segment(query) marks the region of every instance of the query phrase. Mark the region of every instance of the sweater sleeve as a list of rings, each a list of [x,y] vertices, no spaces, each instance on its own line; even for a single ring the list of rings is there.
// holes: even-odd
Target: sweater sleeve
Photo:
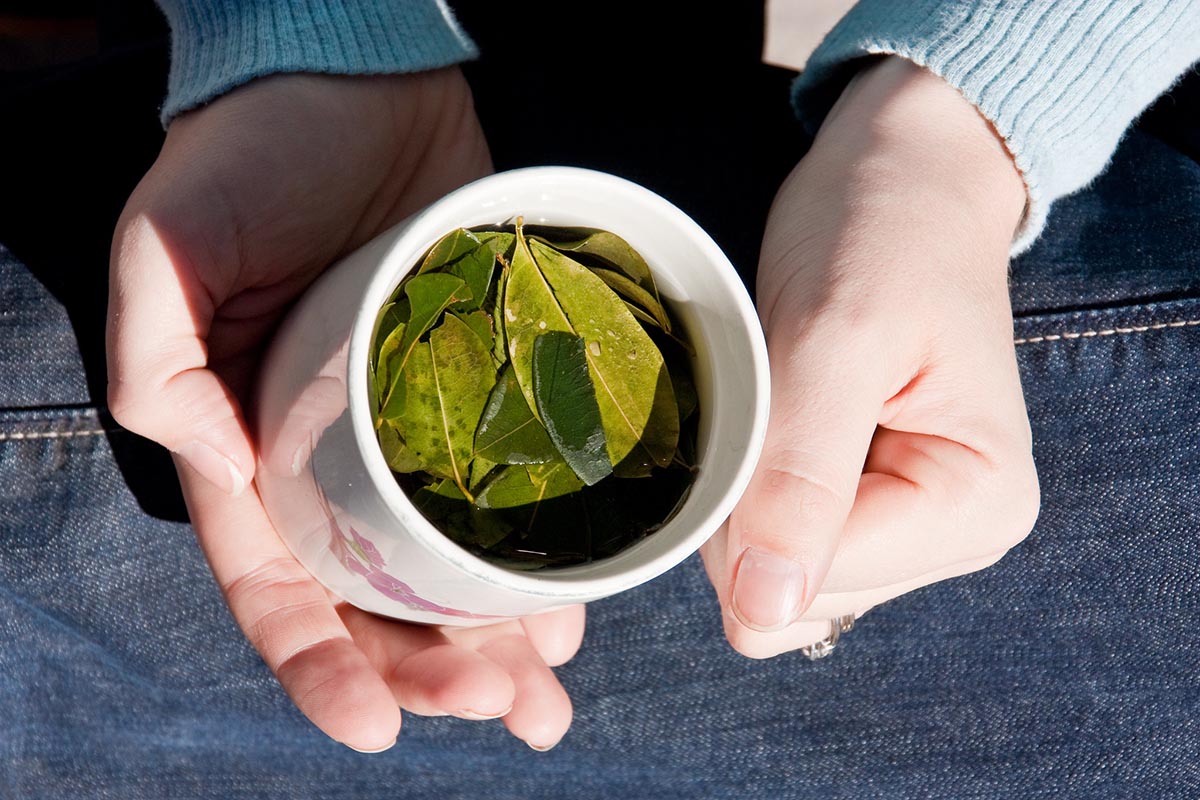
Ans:
[[[1200,56],[1200,0],[861,0],[822,41],[793,87],[793,102],[803,123],[814,132],[855,70],[855,60],[868,55],[896,54],[927,68],[951,83],[989,119],[1005,140],[1026,183],[1029,199],[1028,212],[1012,248],[1017,254],[1037,239],[1053,201],[1084,186],[1103,171],[1126,128]]]
[[[160,113],[164,127],[181,112],[192,109],[251,79],[280,72],[312,72],[338,74],[404,73],[441,67],[477,56],[475,46],[462,30],[443,0],[158,0],[173,33],[167,97]]]

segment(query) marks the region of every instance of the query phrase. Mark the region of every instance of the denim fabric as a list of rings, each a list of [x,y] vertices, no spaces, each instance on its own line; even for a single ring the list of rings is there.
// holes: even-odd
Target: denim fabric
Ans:
[[[154,451],[110,422],[100,406],[103,370],[94,357],[101,328],[80,308],[101,304],[105,228],[147,157],[109,154],[126,166],[94,207],[62,188],[97,156],[88,140],[72,140],[36,169],[17,200],[0,191],[0,278],[0,799],[117,798],[405,798],[586,799],[597,798],[1069,798],[1200,798],[1200,192],[1194,104],[1185,129],[1157,130],[1151,118],[1126,140],[1111,170],[1089,190],[1058,205],[1043,240],[1012,267],[1015,333],[1043,492],[1042,514],[1030,538],[992,569],[920,590],[869,612],[829,660],[812,664],[796,653],[757,663],[734,654],[723,640],[716,603],[697,558],[637,590],[592,605],[584,648],[558,672],[576,707],[573,729],[555,750],[538,754],[511,737],[499,723],[407,716],[398,747],[377,756],[358,755],[324,737],[299,715],[232,622],[188,527],[153,508],[169,488],[144,482],[164,470]],[[746,266],[740,243],[762,233],[738,222],[759,214],[758,199],[710,226],[722,209],[682,197],[688,172],[669,172],[661,150],[650,146],[625,172],[663,184]],[[98,240],[75,252],[76,237],[46,234],[40,251],[25,220],[48,213],[96,222]],[[117,104],[97,125],[121,118],[126,97],[87,85],[75,101]],[[135,131],[157,129],[153,105],[145,104]],[[515,158],[500,132],[492,139],[499,164]],[[30,159],[21,159],[5,175],[15,187]],[[17,151],[2,129],[0,153]]]

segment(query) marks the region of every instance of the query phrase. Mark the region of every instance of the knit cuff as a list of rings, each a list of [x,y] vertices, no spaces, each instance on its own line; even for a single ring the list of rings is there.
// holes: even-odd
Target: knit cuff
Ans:
[[[159,0],[172,30],[172,54],[167,97],[160,114],[164,128],[176,115],[196,107],[253,78],[284,72],[345,74],[402,73],[431,69],[477,57],[475,45],[464,33],[443,0]]]
[[[1012,247],[1014,254],[1026,249],[1039,235],[1052,202],[1082,187],[1102,172],[1128,125],[1200,55],[1200,0],[861,0],[824,39],[793,86],[793,100],[797,113],[813,133],[858,66],[854,61],[868,55],[898,55],[927,68],[957,88],[989,120],[1004,139],[1024,179],[1029,194],[1029,209]]]

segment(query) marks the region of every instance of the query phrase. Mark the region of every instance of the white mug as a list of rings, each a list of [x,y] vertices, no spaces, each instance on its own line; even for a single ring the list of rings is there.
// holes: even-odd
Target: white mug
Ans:
[[[712,239],[684,212],[644,187],[604,173],[568,167],[535,167],[491,175],[454,191],[350,254],[318,279],[290,313],[271,344],[259,378],[256,421],[260,447],[256,484],[274,527],[298,560],[331,592],[359,608],[388,617],[422,623],[479,625],[606,597],[648,581],[689,557],[722,525],[746,487],[762,447],[768,414],[769,382],[766,347],[757,314],[737,273]],[[606,229],[626,239],[649,263],[658,286],[696,350],[693,369],[699,397],[698,474],[683,505],[663,527],[616,554],[587,564],[530,571],[510,570],[473,555],[437,530],[415,507],[392,475],[377,442],[369,399],[368,364],[377,313],[431,245],[451,229],[509,222],[519,215],[528,223]]]

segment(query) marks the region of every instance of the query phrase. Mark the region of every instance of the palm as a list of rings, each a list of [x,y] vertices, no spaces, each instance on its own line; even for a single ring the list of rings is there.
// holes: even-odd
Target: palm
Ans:
[[[253,444],[241,413],[263,346],[286,309],[328,265],[444,193],[491,171],[490,156],[465,83],[456,69],[410,76],[344,78],[290,75],[258,80],[173,123],[158,160],[131,197],[114,238],[109,394],[118,420],[177,451],[176,428],[217,429],[223,450],[247,475],[253,468]],[[181,458],[176,460],[196,532],[235,617],[302,711],[333,738],[360,749],[376,749],[392,741],[400,724],[398,705],[419,713],[475,717],[504,715],[512,733],[536,746],[556,743],[570,722],[570,703],[548,667],[573,655],[583,631],[581,607],[464,632],[385,621],[333,600],[294,560],[275,534],[254,489],[232,498]],[[145,389],[147,362],[158,372],[159,397]],[[168,353],[146,354],[146,332]],[[172,412],[182,408],[195,415],[180,421]]]

